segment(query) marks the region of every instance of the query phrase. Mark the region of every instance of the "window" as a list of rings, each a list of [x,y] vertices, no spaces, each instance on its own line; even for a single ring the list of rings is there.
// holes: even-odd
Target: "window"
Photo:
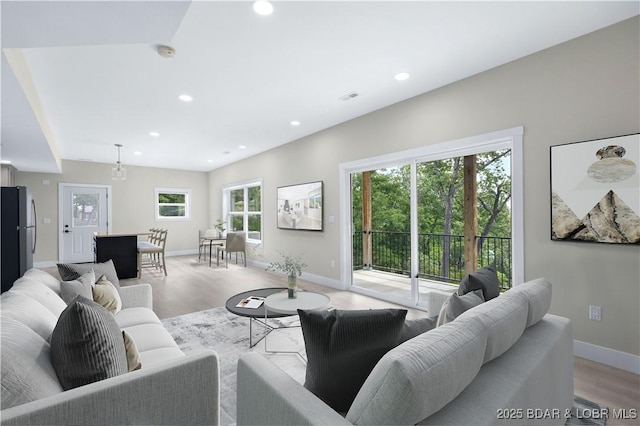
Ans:
[[[245,184],[235,185],[228,187],[223,190],[223,207],[226,218],[224,221],[229,232],[244,232],[248,241],[259,242],[262,240],[262,181],[255,181]]]
[[[156,220],[190,220],[190,205],[191,189],[155,188]]]

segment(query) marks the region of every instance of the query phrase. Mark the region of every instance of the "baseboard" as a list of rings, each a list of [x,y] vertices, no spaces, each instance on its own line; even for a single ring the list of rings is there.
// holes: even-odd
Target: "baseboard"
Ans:
[[[300,278],[313,283],[322,285],[340,290],[345,290],[345,289],[341,282],[338,280],[331,279],[326,277],[309,273],[303,272]],[[269,263],[264,262],[253,259],[247,259],[247,263],[252,266],[260,268],[265,269],[269,266]]]
[[[197,255],[199,250],[195,249],[189,249],[191,250],[171,251],[166,251],[165,254],[166,257],[178,256],[189,255]]]
[[[636,374],[640,374],[640,356],[635,355],[600,346],[577,340],[574,340],[574,355],[583,358],[628,371]]]
[[[56,267],[59,262],[57,261],[45,261],[41,262],[34,262],[33,267],[34,268],[39,268],[37,269],[43,268]]]

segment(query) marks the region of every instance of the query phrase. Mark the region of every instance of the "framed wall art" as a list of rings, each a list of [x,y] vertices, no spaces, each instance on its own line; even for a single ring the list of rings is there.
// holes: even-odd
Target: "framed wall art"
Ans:
[[[318,231],[323,231],[323,181],[314,182],[287,186],[277,187],[277,225],[279,229]]]
[[[628,135],[554,146],[550,147],[551,167],[551,240],[561,240],[621,244],[640,244],[640,134]]]

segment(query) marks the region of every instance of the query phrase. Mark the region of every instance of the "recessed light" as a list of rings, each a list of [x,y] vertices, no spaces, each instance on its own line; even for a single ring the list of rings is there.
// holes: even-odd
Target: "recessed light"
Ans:
[[[160,135],[158,132],[153,131],[149,133],[150,136],[157,137]]]
[[[211,160],[207,160],[208,163],[212,163],[214,161],[210,159]]]
[[[394,78],[399,81],[403,81],[409,79],[410,75],[409,73],[405,72],[400,72],[395,75]]]
[[[268,0],[254,0],[252,6],[254,10],[257,14],[265,16],[270,15],[273,13],[273,4]]]
[[[245,145],[241,145],[237,147],[240,149],[243,150],[247,148]]]
[[[138,151],[135,151],[134,154],[135,155],[139,156],[142,155],[142,152]]]
[[[290,122],[291,126],[299,126],[301,124],[300,121],[297,121],[295,120]]]
[[[179,94],[179,99],[184,102],[189,102],[193,100],[192,96],[185,94],[181,94],[180,96]]]

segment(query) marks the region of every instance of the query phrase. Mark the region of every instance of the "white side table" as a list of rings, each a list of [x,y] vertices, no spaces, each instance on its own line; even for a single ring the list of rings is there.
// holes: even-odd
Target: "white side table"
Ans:
[[[264,301],[265,311],[265,325],[267,320],[267,315],[269,311],[281,314],[297,315],[297,309],[310,310],[317,310],[327,308],[330,304],[330,298],[326,295],[320,293],[305,291],[298,291],[296,298],[288,299],[288,293],[286,291],[278,293],[267,296]],[[296,351],[279,351],[267,349],[267,337],[265,334],[265,352],[272,353],[296,353],[304,359],[300,353]],[[289,327],[279,327],[282,328],[291,328]],[[265,333],[267,331],[265,326]]]

